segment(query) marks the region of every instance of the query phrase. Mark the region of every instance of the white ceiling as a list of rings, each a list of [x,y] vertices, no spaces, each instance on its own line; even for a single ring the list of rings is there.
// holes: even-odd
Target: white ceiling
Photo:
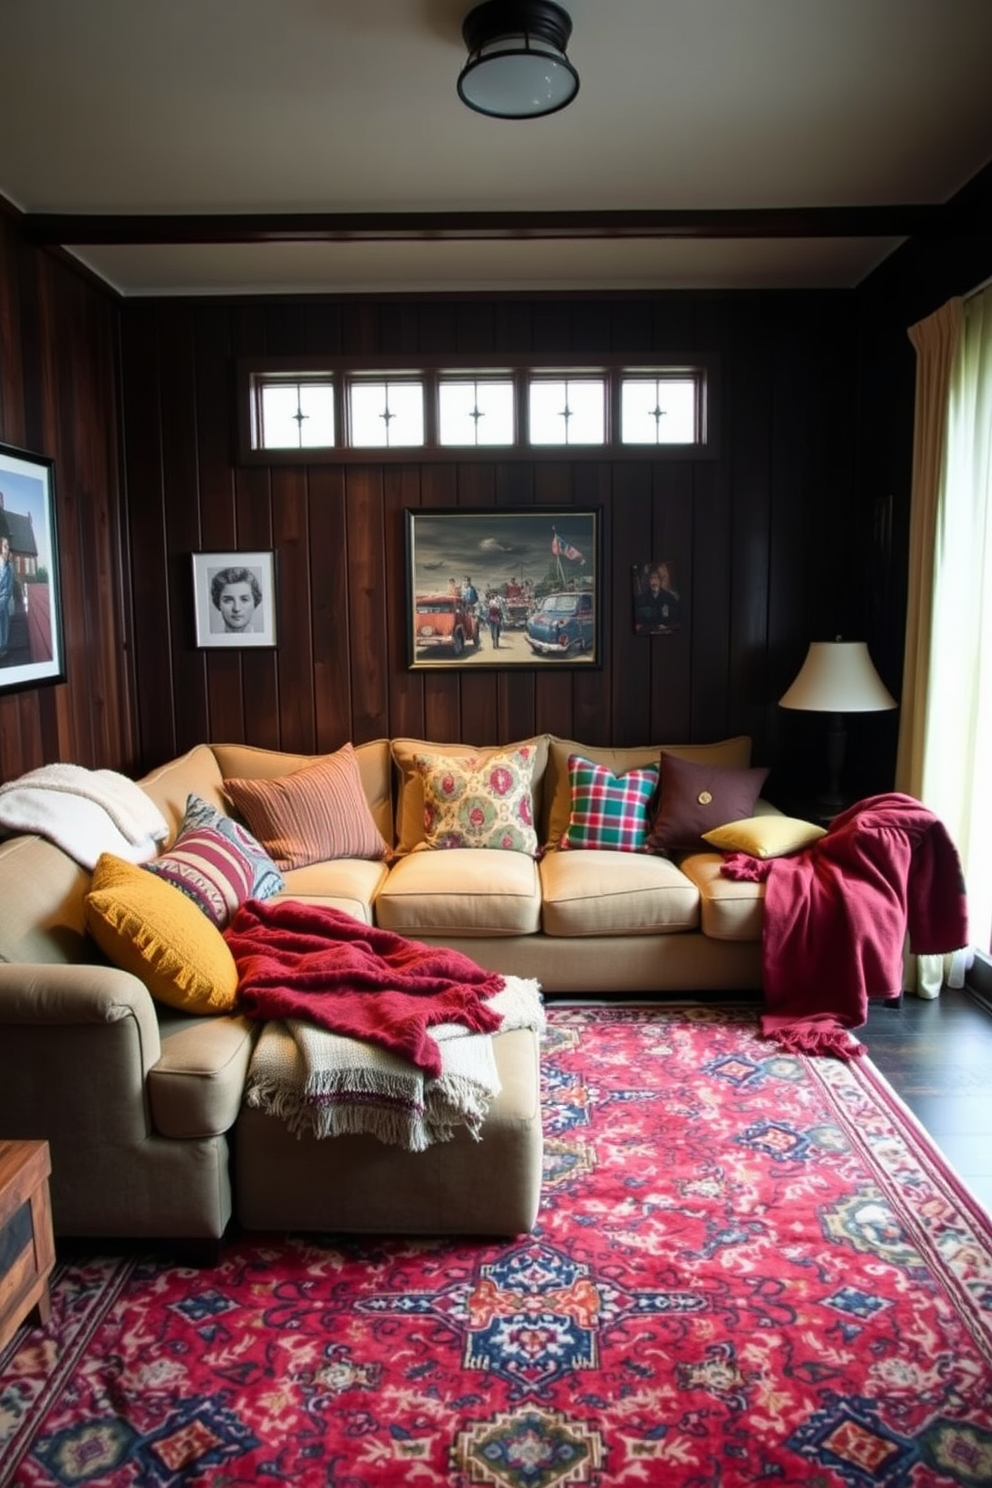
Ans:
[[[528,122],[488,120],[460,104],[454,86],[465,55],[460,28],[469,0],[0,0],[0,193],[25,213],[115,214],[312,213],[751,209],[943,203],[992,158],[992,0],[564,0],[575,26],[568,53],[582,78],[578,99],[560,114]],[[899,238],[703,239],[593,237],[567,240],[212,243],[72,247],[95,272],[125,294],[814,286],[854,285],[897,245]]]

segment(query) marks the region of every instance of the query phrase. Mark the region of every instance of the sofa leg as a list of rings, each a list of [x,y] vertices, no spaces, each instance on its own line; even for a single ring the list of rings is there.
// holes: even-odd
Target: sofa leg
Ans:
[[[163,1241],[161,1247],[169,1252],[177,1264],[194,1269],[214,1269],[219,1265],[222,1255],[222,1238],[197,1237],[186,1239]]]

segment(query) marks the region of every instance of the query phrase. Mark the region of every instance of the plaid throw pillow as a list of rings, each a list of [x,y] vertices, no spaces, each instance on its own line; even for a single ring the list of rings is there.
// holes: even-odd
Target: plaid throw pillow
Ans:
[[[634,769],[618,776],[606,767],[573,753],[567,759],[571,792],[571,812],[568,826],[560,841],[562,849],[595,848],[625,851],[640,851],[644,849],[648,825],[648,809],[658,783],[659,771],[655,766]]]

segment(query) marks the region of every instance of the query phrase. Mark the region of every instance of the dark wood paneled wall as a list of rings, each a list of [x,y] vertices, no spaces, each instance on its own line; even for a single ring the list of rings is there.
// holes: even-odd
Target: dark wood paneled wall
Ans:
[[[600,744],[712,739],[740,731],[754,735],[756,760],[781,767],[792,749],[776,700],[799,667],[810,639],[839,633],[869,638],[868,557],[857,544],[857,326],[850,292],[274,300],[126,302],[122,309],[122,361],[139,732],[143,763],[149,766],[207,736],[313,752],[389,734],[491,743],[546,730]],[[717,460],[479,460],[245,469],[236,464],[235,364],[237,356],[334,354],[352,357],[478,354],[481,361],[512,352],[581,359],[607,352],[659,358],[689,349],[717,354],[721,370],[721,446]],[[419,506],[531,505],[596,505],[604,508],[604,666],[595,672],[408,672],[405,657],[404,508]],[[277,651],[198,651],[193,643],[189,554],[195,550],[272,548],[278,553],[280,642]],[[630,564],[654,556],[676,557],[688,596],[682,631],[670,637],[635,637],[631,621]]]
[[[55,254],[28,246],[14,216],[0,210],[0,440],[54,459],[59,536],[67,683],[0,694],[0,779],[6,780],[45,763],[63,759],[87,766],[128,769],[136,756],[127,665],[121,627],[123,584],[118,401],[119,395],[118,298]]]

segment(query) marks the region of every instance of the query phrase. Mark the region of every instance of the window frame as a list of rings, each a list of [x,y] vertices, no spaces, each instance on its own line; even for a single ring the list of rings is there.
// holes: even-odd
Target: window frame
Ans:
[[[716,353],[670,351],[651,356],[614,354],[575,358],[533,355],[397,357],[379,356],[284,357],[267,356],[238,358],[236,368],[238,465],[263,467],[409,463],[426,460],[437,463],[581,461],[704,461],[719,458],[721,363]],[[333,380],[337,445],[269,449],[255,446],[261,385],[267,381],[309,382],[325,378]],[[693,377],[697,384],[699,440],[693,443],[623,444],[620,439],[621,382],[624,378]],[[605,440],[598,444],[530,444],[528,427],[529,383],[533,377],[573,380],[598,376],[607,382]],[[439,440],[438,384],[447,376],[455,380],[501,378],[514,382],[516,441],[510,445],[442,445]],[[348,388],[352,381],[420,381],[424,388],[424,444],[399,446],[357,446],[349,443]]]

